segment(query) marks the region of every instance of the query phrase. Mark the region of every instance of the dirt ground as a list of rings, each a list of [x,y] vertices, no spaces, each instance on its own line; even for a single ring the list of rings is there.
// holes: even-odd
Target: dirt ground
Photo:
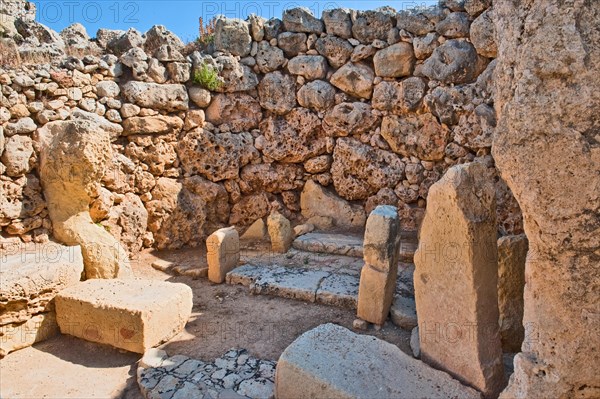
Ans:
[[[355,311],[275,297],[251,295],[246,287],[212,284],[206,279],[193,279],[189,277],[173,276],[152,268],[151,263],[158,258],[186,265],[203,265],[202,249],[185,249],[178,251],[145,251],[131,263],[136,277],[188,284],[193,289],[194,303],[191,317],[184,331],[162,346],[169,355],[180,354],[210,362],[232,348],[246,348],[254,357],[276,360],[287,346],[302,333],[321,324],[331,322],[351,329]],[[136,363],[141,356],[66,336],[59,336],[50,340],[13,353],[0,361],[0,397],[8,398],[140,398],[135,378]],[[372,329],[361,333],[374,335],[396,345],[405,352],[410,353],[410,332],[398,328],[388,322],[380,331]]]

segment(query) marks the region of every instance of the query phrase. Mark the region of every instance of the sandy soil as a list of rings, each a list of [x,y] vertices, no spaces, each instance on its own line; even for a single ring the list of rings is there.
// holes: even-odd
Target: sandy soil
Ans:
[[[244,286],[214,285],[206,279],[193,279],[189,277],[175,277],[152,268],[151,263],[158,258],[190,266],[203,266],[205,262],[202,249],[187,249],[176,251],[145,251],[132,264],[136,277],[184,283],[192,287],[194,295],[194,305],[192,315],[184,331],[163,346],[169,355],[181,354],[211,362],[231,348],[244,348],[259,358],[277,360],[284,349],[296,338],[304,332],[323,323],[332,322],[350,328],[355,317],[354,311],[275,297],[251,295]],[[60,336],[9,355],[0,362],[0,397],[5,398],[140,398],[135,379],[136,363],[140,356],[66,336]],[[410,353],[410,332],[402,330],[388,322],[381,330],[360,332],[373,335],[399,346],[403,351]]]

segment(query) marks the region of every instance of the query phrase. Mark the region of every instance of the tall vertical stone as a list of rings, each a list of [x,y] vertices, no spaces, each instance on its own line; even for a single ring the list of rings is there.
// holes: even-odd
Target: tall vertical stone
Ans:
[[[524,218],[524,229],[529,241],[529,253],[525,269],[524,314],[525,340],[522,350],[514,359],[515,371],[502,398],[600,398],[598,377],[600,330],[600,272],[600,112],[600,2],[591,0],[556,0],[534,1],[495,0],[493,16],[499,55],[495,73],[495,106],[498,118],[492,149],[496,164],[519,204]]]
[[[364,239],[364,256],[365,264],[362,269],[361,273],[358,298],[357,316],[362,319],[381,326],[388,317],[395,290],[398,270],[398,262],[400,239],[400,223],[396,208],[392,206],[379,206],[372,211],[367,220]]]
[[[420,232],[419,247],[415,255],[415,267],[414,284],[419,326],[421,358],[435,367],[445,370],[463,382],[479,390],[488,398],[498,394],[504,386],[504,378],[501,345],[498,325],[496,216],[495,192],[493,182],[486,179],[486,168],[478,162],[451,167],[443,178],[431,187],[427,199],[428,205]]]
[[[239,235],[235,227],[221,228],[209,236],[206,241],[207,251],[208,273],[209,280],[219,284],[225,281],[226,274],[237,266],[240,258],[240,250]]]
[[[294,239],[294,233],[291,227],[290,221],[278,212],[274,212],[269,215],[267,220],[268,232],[271,239],[272,249],[275,252],[282,253],[286,253],[290,248]]]
[[[499,320],[502,345],[503,351],[508,352],[519,352],[524,339],[523,314],[524,303],[523,299],[523,295],[525,283],[525,265],[528,247],[527,239],[525,235],[501,237],[498,241],[498,301],[500,317]]]

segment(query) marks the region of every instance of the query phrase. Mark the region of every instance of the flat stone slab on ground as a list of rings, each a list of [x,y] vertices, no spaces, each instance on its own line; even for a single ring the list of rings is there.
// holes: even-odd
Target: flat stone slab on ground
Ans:
[[[329,233],[324,233],[312,232],[296,238],[293,243],[294,248],[306,251],[344,255],[355,257],[362,258],[363,254],[363,236],[348,235]]]
[[[275,396],[279,398],[292,398],[296,399],[309,398],[441,398],[481,399],[480,393],[463,385],[445,373],[434,369],[424,363],[405,354],[396,346],[371,336],[356,334],[345,328],[332,324],[324,324],[303,334],[286,349],[278,361],[275,380]]]
[[[352,309],[356,309],[357,304],[359,281],[356,276],[340,274],[332,274],[325,278],[324,278],[316,292],[316,301],[323,304]]]
[[[190,316],[192,307],[192,291],[190,287],[183,284],[149,280],[89,280],[64,289],[55,297],[57,320],[62,333],[72,335],[89,341],[101,343],[139,353],[170,339],[182,330]]]

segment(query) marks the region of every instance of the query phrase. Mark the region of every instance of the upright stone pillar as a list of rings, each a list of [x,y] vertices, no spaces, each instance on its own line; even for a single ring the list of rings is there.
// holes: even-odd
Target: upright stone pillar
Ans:
[[[230,227],[219,229],[208,237],[206,243],[207,249],[208,277],[210,281],[220,284],[225,281],[226,274],[237,266],[240,258],[239,234],[234,227]]]
[[[362,269],[359,288],[357,316],[362,319],[378,325],[383,325],[389,314],[396,286],[400,238],[400,224],[396,208],[392,206],[378,206],[370,215],[367,220],[364,241],[364,258],[365,264]]]
[[[457,165],[449,170],[442,179],[431,187],[428,197],[428,205],[420,232],[419,247],[415,255],[415,266],[414,283],[419,327],[421,358],[435,367],[446,371],[463,382],[479,390],[487,397],[495,397],[505,384],[498,322],[497,273],[496,206],[493,182],[486,180],[485,166],[477,163]]]

